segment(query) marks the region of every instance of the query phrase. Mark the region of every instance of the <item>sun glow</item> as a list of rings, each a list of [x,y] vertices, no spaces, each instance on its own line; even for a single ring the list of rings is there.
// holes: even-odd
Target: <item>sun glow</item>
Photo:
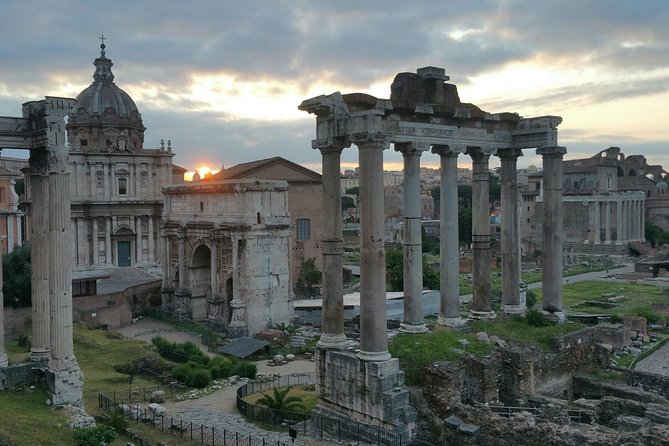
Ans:
[[[187,171],[184,175],[184,181],[193,181],[194,174],[197,172],[200,178],[204,178],[205,175],[212,174],[212,175],[220,172],[220,169],[213,169],[207,166],[202,166],[195,169],[195,171]]]

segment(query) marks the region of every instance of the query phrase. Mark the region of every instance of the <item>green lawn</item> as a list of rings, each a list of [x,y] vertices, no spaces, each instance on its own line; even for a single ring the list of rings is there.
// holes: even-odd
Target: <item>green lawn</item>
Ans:
[[[542,327],[538,327],[530,325],[521,317],[509,317],[488,321],[471,321],[467,324],[477,332],[484,332],[491,336],[495,335],[507,341],[511,341],[528,345],[536,345],[547,351],[550,347],[551,339],[577,330],[584,327],[583,324],[575,322],[568,322],[562,325],[552,324]]]
[[[643,316],[653,323],[660,317],[652,311],[652,303],[669,303],[669,287],[632,283],[609,282],[598,280],[593,280],[564,285],[563,290],[563,306],[568,312],[599,313],[611,314],[617,316]],[[610,294],[621,298],[620,302],[615,302],[616,307],[608,307]],[[540,307],[542,298],[542,290],[536,290],[538,302],[536,306]]]

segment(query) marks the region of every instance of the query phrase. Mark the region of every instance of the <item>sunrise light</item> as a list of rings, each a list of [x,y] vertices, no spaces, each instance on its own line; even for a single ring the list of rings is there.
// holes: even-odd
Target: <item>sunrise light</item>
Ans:
[[[199,174],[200,178],[204,178],[205,175],[211,173],[212,175],[220,172],[220,169],[213,169],[207,166],[202,166],[197,168],[196,167],[195,171],[187,171],[184,175],[184,180],[187,181],[193,181],[193,177],[196,171]]]

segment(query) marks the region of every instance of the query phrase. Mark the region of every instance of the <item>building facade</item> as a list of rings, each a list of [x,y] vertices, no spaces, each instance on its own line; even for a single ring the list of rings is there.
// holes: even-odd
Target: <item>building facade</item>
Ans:
[[[20,176],[7,169],[0,167],[0,255],[9,253],[17,246],[21,246],[24,239],[23,230],[21,222],[23,214],[18,208],[19,198],[15,191],[15,181]]]

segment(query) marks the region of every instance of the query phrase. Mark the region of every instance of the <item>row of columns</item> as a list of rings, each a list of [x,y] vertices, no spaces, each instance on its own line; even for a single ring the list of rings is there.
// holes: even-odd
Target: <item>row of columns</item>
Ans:
[[[383,192],[383,151],[389,144],[380,134],[360,133],[349,136],[359,149],[361,222],[360,309],[360,360],[381,361],[391,358],[387,350]],[[326,141],[314,140],[313,146],[321,151],[322,158],[324,227],[323,248],[323,328],[319,344],[320,348],[341,349],[347,346],[343,321],[343,287],[341,269],[342,241],[341,215],[340,160],[341,151],[348,145],[346,137],[338,137]],[[415,143],[395,143],[395,149],[404,155],[404,320],[401,326],[402,331],[419,333],[427,330],[423,321],[422,294],[422,263],[419,197],[420,193],[419,174],[420,156],[429,146]],[[457,159],[459,152],[446,145],[432,145],[432,152],[440,155],[441,171],[440,229],[441,271],[439,324],[452,326],[461,324],[459,308],[459,258],[457,180]],[[544,185],[543,253],[544,257],[544,310],[548,313],[562,313],[562,159],[567,150],[563,147],[544,147],[536,150],[543,157]],[[472,158],[473,170],[472,200],[473,212],[472,232],[474,253],[472,317],[485,318],[494,317],[490,296],[489,169],[489,159],[494,151],[471,146],[465,152]],[[520,149],[501,149],[496,152],[502,163],[502,244],[503,284],[502,307],[505,312],[513,314],[525,311],[520,300],[520,243],[518,186],[516,170]]]
[[[612,223],[614,208],[616,219],[616,232],[615,245],[621,245],[630,241],[643,241],[645,229],[645,201],[640,199],[636,199],[621,197],[617,197],[613,199],[597,200],[589,201],[590,209],[589,219],[593,229],[592,234],[584,243],[602,244],[602,211],[604,215],[604,244],[613,244],[613,230]]]

